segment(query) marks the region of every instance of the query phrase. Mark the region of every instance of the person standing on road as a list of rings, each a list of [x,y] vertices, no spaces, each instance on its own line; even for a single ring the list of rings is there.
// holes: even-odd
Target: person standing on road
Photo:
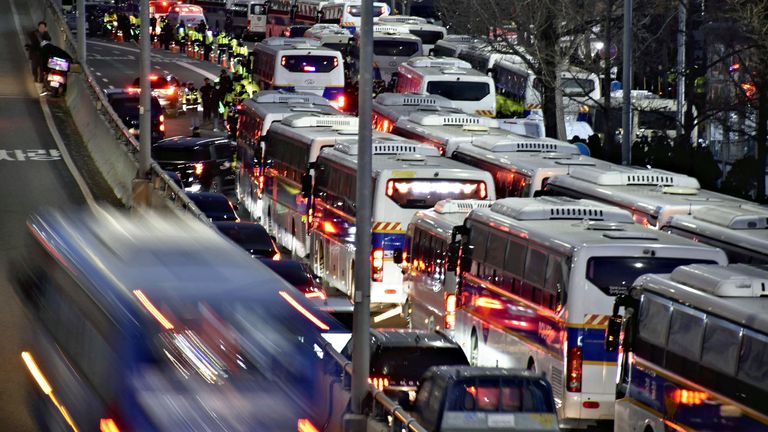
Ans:
[[[183,20],[179,20],[179,23],[176,28],[176,42],[179,46],[179,53],[186,53],[187,37],[187,33],[185,24]]]
[[[47,23],[41,20],[38,24],[37,29],[29,33],[28,37],[29,42],[26,46],[29,54],[29,58],[31,62],[32,73],[36,83],[42,83],[44,79],[44,69],[45,65],[42,64],[41,47],[41,43],[44,39],[44,36],[48,34],[47,29]]]
[[[191,122],[191,129],[199,128],[200,122],[199,109],[201,100],[199,90],[195,88],[193,82],[188,82],[187,85],[184,96],[184,109]]]
[[[211,84],[209,78],[204,78],[204,84],[199,90],[202,101],[203,113],[203,125],[207,124],[211,125],[213,119],[212,116],[214,111],[216,107],[214,103],[214,96],[215,88]]]
[[[226,69],[221,69],[221,73],[220,73],[218,81],[220,85],[221,89],[224,94],[228,93],[232,90],[233,86],[233,82]]]
[[[161,35],[160,33],[161,42],[165,50],[170,50],[170,45],[173,39],[173,30],[171,25],[164,16],[161,19]]]
[[[221,88],[220,84],[218,82],[214,84],[214,90],[212,94],[212,102],[214,107],[213,118],[213,131],[217,132],[221,129],[219,128],[221,119],[224,113],[224,109],[223,101],[224,95]]]

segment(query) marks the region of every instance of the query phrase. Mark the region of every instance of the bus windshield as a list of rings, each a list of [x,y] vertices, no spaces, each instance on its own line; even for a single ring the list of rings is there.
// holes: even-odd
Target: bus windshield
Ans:
[[[446,199],[478,199],[482,200],[487,198],[487,191],[485,182],[477,180],[457,180],[411,179],[391,179],[387,181],[386,193],[388,197],[402,208],[417,209],[425,209],[432,208],[438,201]]]
[[[266,15],[265,7],[262,5],[257,4],[253,4],[251,5],[250,14],[253,15]]]
[[[334,56],[293,55],[287,55],[282,57],[281,64],[287,70],[294,73],[328,73],[335,69],[338,65],[338,58]]]
[[[430,81],[427,85],[426,93],[433,95],[437,95],[445,97],[451,100],[462,101],[480,101],[490,94],[490,85],[486,82],[456,81]]]
[[[409,57],[419,52],[420,51],[418,43],[410,41],[382,40],[374,40],[374,55],[378,56]]]
[[[628,289],[639,276],[650,273],[663,274],[671,273],[676,267],[697,263],[717,264],[715,262],[688,258],[635,257],[592,257],[587,260],[587,280],[598,288],[606,295],[614,296],[627,293]]]

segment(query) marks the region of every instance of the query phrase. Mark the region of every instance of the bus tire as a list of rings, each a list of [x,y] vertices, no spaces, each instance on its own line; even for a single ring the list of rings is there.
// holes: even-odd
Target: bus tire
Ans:
[[[470,365],[474,366],[478,366],[479,362],[479,343],[476,329],[474,327],[471,332],[470,345],[470,354],[469,359]]]

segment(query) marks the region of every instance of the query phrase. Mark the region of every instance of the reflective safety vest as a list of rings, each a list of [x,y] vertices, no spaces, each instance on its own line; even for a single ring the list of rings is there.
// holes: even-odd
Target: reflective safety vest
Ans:
[[[187,107],[191,107],[198,106],[200,103],[201,98],[199,90],[195,89],[191,89],[187,88],[184,95],[184,103]]]
[[[230,41],[230,46],[234,54],[236,52],[238,46],[238,42],[237,39],[233,38]]]
[[[213,39],[214,40],[212,31],[208,30],[205,34],[205,43],[206,45],[210,45],[213,43]]]

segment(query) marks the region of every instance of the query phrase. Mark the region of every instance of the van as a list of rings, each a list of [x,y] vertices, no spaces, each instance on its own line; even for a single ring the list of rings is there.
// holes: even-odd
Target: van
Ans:
[[[195,27],[201,22],[206,23],[206,21],[203,8],[199,6],[187,4],[179,4],[171,8],[166,16],[168,21],[172,27],[176,27],[182,20],[187,27]]]

